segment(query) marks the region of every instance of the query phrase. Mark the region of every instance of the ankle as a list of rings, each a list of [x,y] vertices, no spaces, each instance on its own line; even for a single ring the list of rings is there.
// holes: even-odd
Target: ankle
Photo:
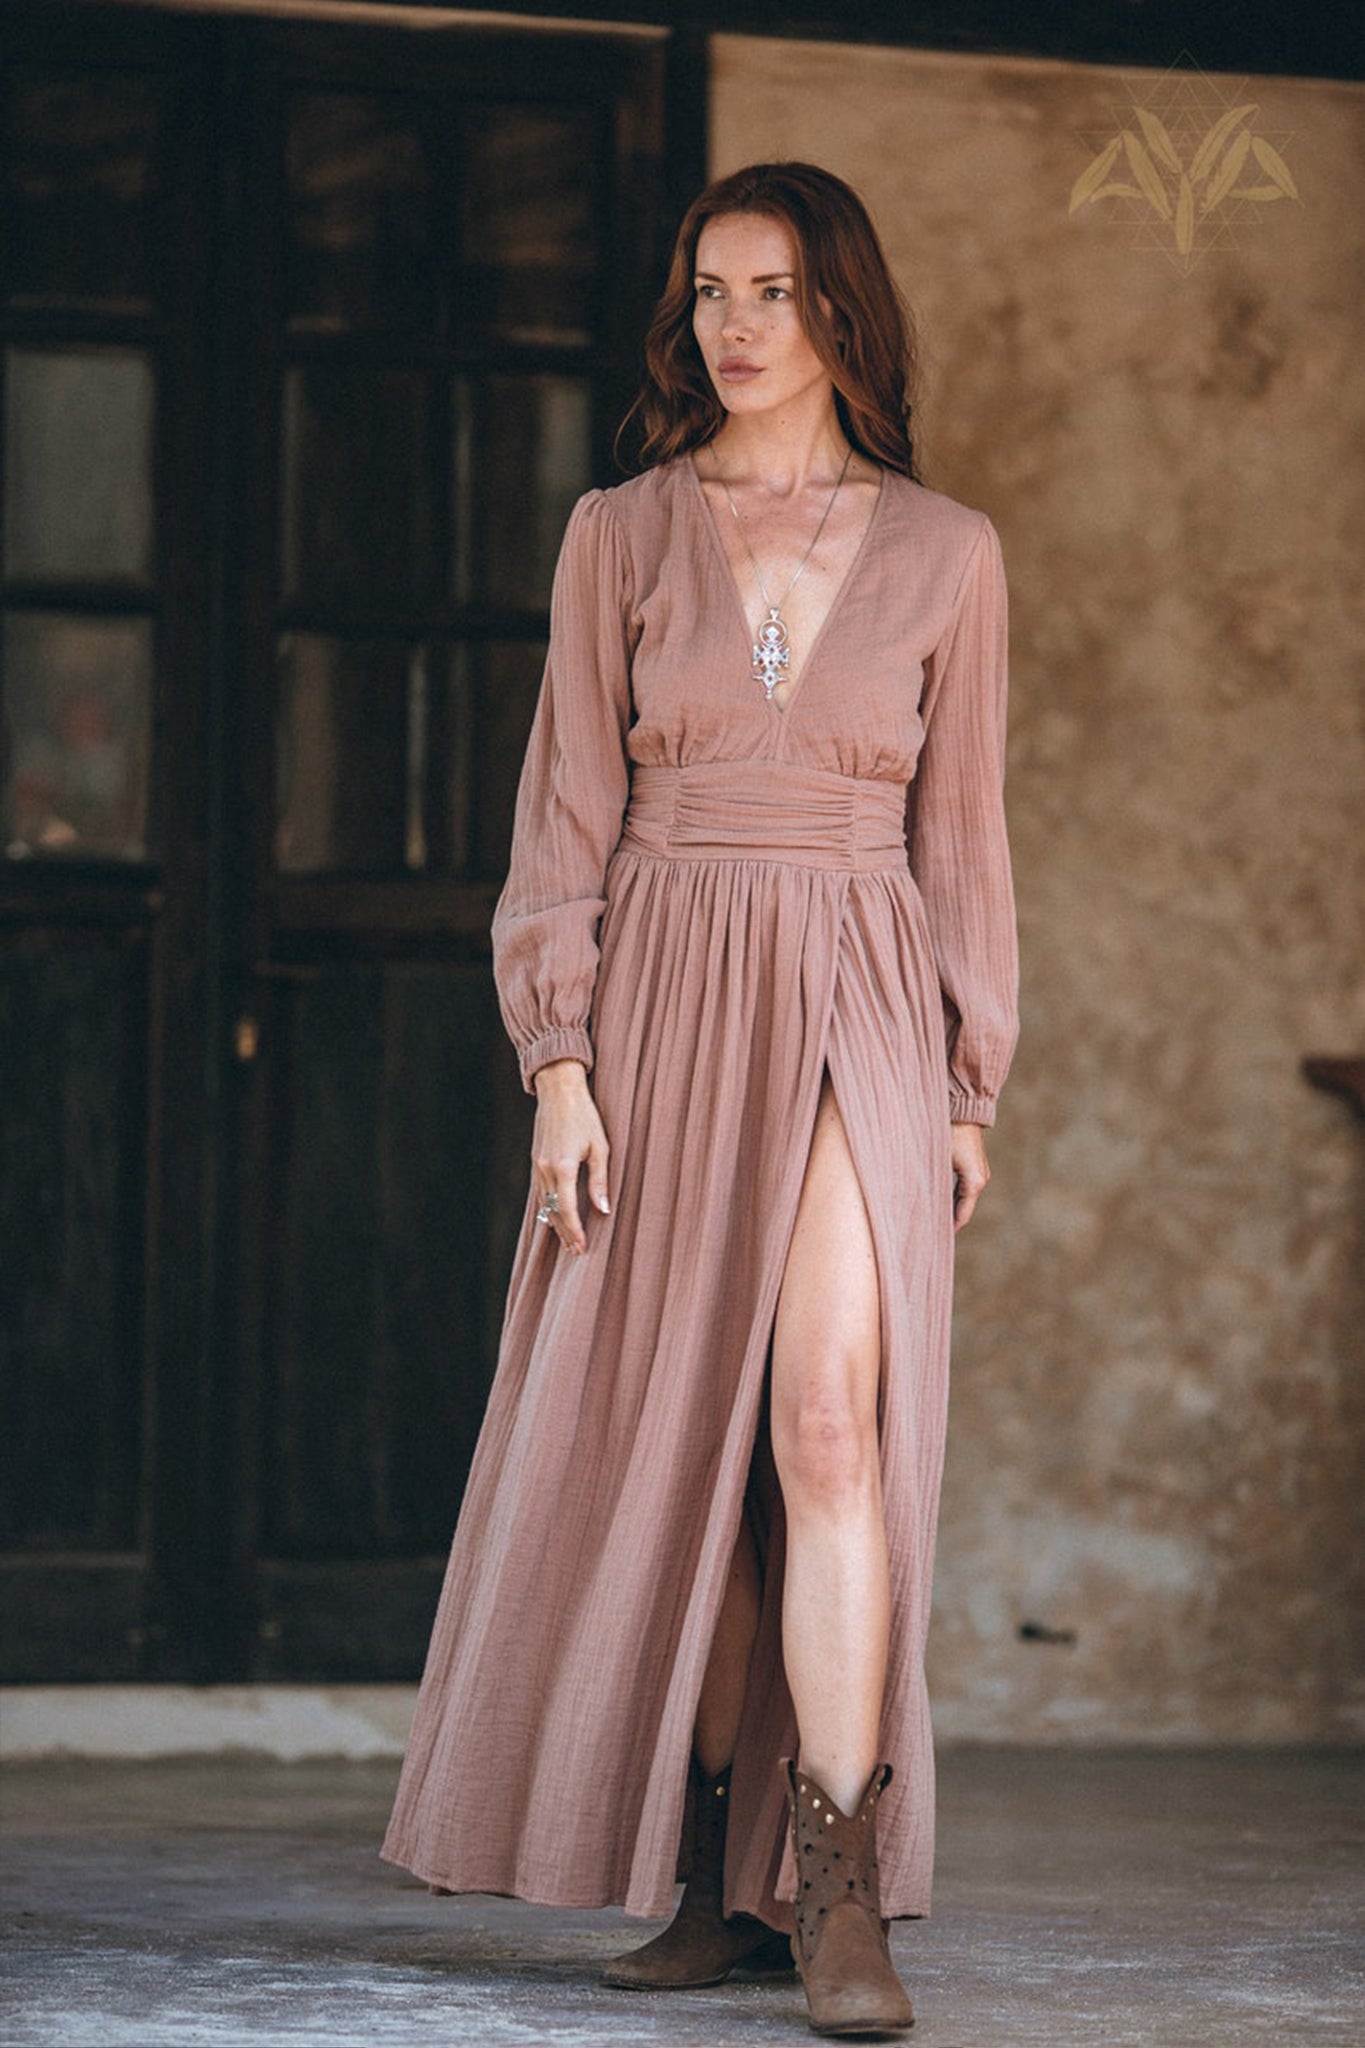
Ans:
[[[803,1749],[798,1752],[797,1769],[817,1784],[846,1818],[852,1818],[870,1789],[878,1768],[876,1761],[863,1768],[858,1762],[850,1763],[838,1757],[820,1761]]]

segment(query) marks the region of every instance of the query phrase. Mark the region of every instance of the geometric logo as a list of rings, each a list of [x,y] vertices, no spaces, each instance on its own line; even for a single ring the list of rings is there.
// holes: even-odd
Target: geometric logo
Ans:
[[[1258,105],[1244,97],[1245,85],[1225,87],[1200,72],[1184,50],[1173,66],[1157,77],[1141,77],[1126,106],[1116,102],[1117,126],[1096,140],[1096,131],[1082,131],[1095,153],[1073,184],[1068,213],[1099,205],[1107,222],[1127,228],[1132,245],[1165,254],[1185,273],[1215,245],[1237,245],[1244,232],[1264,221],[1263,207],[1284,199],[1299,202],[1299,192],[1281,149],[1289,134],[1257,129]]]

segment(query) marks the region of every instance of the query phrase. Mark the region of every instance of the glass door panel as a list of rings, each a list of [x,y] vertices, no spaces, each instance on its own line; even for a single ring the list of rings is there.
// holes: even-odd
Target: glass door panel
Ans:
[[[428,331],[437,319],[439,266],[434,253],[428,145],[411,102],[370,94],[338,92],[300,92],[291,97],[287,115],[287,238],[285,248],[285,323],[292,334],[334,334],[363,329]]]
[[[462,332],[528,347],[590,347],[599,327],[596,285],[601,258],[602,182],[599,174],[601,126],[591,107],[561,108],[522,103],[470,110],[463,122],[460,208],[462,271],[457,309]]]
[[[461,600],[481,599],[500,607],[543,614],[548,608],[554,568],[567,517],[591,480],[592,390],[587,378],[543,373],[516,375],[493,373],[479,379],[460,377],[456,391],[457,447],[456,585]]]
[[[427,513],[424,471],[426,388],[419,372],[375,368],[364,362],[333,362],[291,366],[284,375],[282,398],[282,504],[280,526],[281,596],[286,604],[338,606],[346,612],[415,602],[425,580]]]
[[[25,308],[98,307],[114,313],[150,313],[156,292],[154,162],[161,114],[155,81],[131,71],[74,72],[17,71],[9,83],[0,232],[8,304]]]
[[[0,834],[9,859],[61,854],[122,861],[145,858],[151,747],[152,621],[18,610],[4,619],[3,795],[0,799]]]
[[[276,739],[277,819],[275,861],[282,871],[395,873],[405,867],[411,847],[414,800],[419,823],[423,819],[425,666],[422,650],[393,641],[348,641],[320,635],[288,634],[281,639]]]
[[[148,352],[138,349],[37,349],[13,347],[5,354],[4,565],[8,579],[125,580],[147,588],[153,575],[153,450],[155,374]]]

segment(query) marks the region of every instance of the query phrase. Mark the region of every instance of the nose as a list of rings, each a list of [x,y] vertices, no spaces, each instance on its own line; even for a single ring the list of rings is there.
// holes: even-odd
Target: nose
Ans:
[[[738,300],[731,299],[722,326],[722,337],[727,340],[740,340],[752,334],[754,323],[751,311]]]

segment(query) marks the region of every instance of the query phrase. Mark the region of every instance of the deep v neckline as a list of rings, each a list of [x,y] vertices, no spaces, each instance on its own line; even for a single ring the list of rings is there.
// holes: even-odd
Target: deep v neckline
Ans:
[[[880,467],[877,496],[852,558],[811,643],[785,707],[773,697],[764,697],[767,708],[780,719],[787,719],[804,689],[806,680],[827,633],[859,569],[886,495],[886,470]],[[752,671],[754,639],[741,593],[692,454],[686,452],[680,459],[690,473],[694,495],[728,588],[743,638],[747,666]]]

